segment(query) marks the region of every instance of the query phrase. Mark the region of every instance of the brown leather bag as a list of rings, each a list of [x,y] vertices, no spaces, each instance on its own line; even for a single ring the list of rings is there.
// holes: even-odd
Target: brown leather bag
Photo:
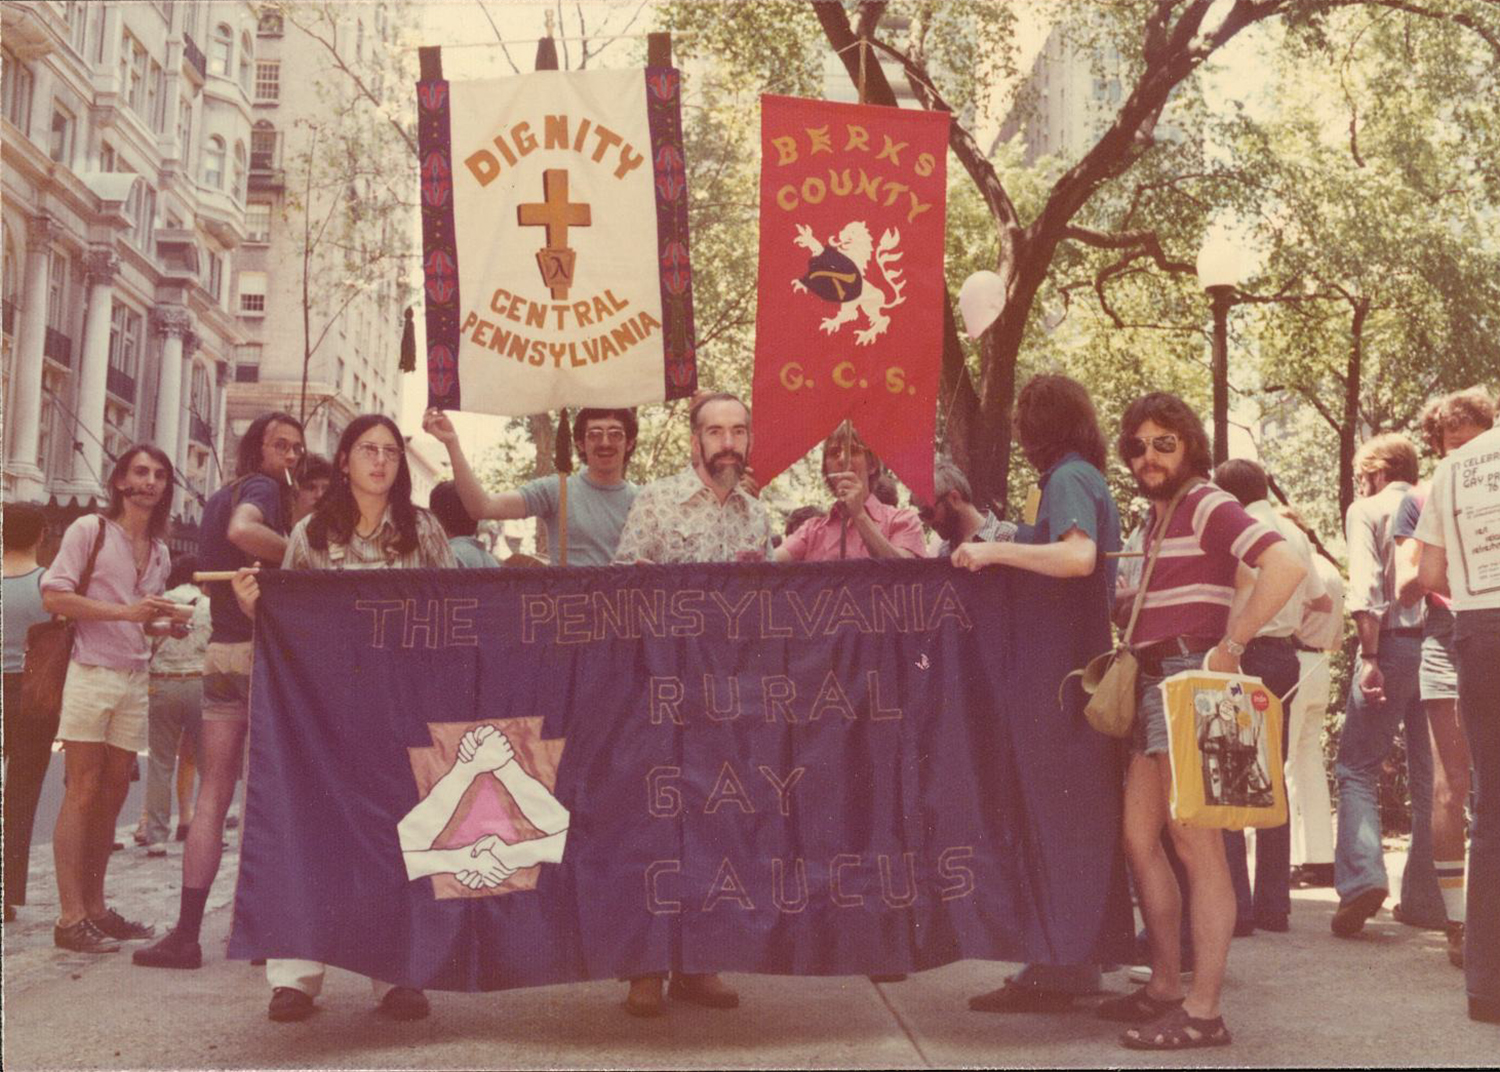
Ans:
[[[74,621],[55,615],[50,621],[38,623],[28,629],[22,681],[21,706],[27,718],[55,718],[59,712],[76,630]],[[91,580],[96,560],[105,540],[106,522],[100,514],[98,534],[74,592],[81,595],[85,593]]]
[[[1148,551],[1128,624],[1116,649],[1096,657],[1083,669],[1067,676],[1080,675],[1082,689],[1089,697],[1083,713],[1092,728],[1103,734],[1121,738],[1130,736],[1136,715],[1136,685],[1138,674],[1138,662],[1129,644],[1166,531],[1179,502],[1198,481],[1192,480],[1183,486],[1171,500]]]

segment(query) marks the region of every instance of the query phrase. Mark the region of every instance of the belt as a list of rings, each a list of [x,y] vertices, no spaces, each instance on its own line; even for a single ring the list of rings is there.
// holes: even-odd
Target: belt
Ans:
[[[152,671],[151,676],[153,680],[184,680],[197,679],[203,676],[201,672],[169,673],[161,673]]]
[[[1208,652],[1220,642],[1218,638],[1195,636],[1178,636],[1162,640],[1134,649],[1134,653],[1142,669],[1154,675],[1159,671],[1162,660],[1171,656],[1198,654]]]
[[[1325,650],[1315,646],[1307,644],[1300,640],[1293,638],[1293,645],[1297,651],[1321,654]]]
[[[1423,628],[1419,626],[1406,627],[1383,629],[1379,632],[1384,636],[1415,638],[1421,638],[1423,635]]]
[[[1246,646],[1248,648],[1252,646],[1265,646],[1270,645],[1274,646],[1289,645],[1295,644],[1294,638],[1287,636],[1258,636],[1252,639]]]

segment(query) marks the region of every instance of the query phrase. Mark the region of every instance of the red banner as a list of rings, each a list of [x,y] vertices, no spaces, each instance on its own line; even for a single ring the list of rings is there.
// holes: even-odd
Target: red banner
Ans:
[[[758,479],[766,483],[818,444],[846,417],[888,466],[919,496],[932,497],[935,422],[942,353],[948,116],[942,113],[763,95],[759,268],[753,405],[757,432],[751,461]]]

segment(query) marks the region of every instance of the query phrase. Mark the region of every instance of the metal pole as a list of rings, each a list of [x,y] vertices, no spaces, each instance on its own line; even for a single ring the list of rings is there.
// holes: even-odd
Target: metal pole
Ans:
[[[1209,289],[1214,320],[1212,365],[1213,417],[1213,458],[1215,467],[1228,459],[1227,315],[1232,302],[1233,286],[1216,286]]]

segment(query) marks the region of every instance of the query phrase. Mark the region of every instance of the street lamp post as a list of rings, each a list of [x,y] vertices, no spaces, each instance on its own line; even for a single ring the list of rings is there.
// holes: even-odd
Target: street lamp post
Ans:
[[[1243,275],[1241,248],[1220,228],[1211,231],[1199,253],[1196,266],[1199,283],[1209,296],[1214,320],[1212,360],[1213,458],[1215,466],[1228,459],[1228,433],[1227,320],[1230,307],[1234,304],[1238,285]]]

